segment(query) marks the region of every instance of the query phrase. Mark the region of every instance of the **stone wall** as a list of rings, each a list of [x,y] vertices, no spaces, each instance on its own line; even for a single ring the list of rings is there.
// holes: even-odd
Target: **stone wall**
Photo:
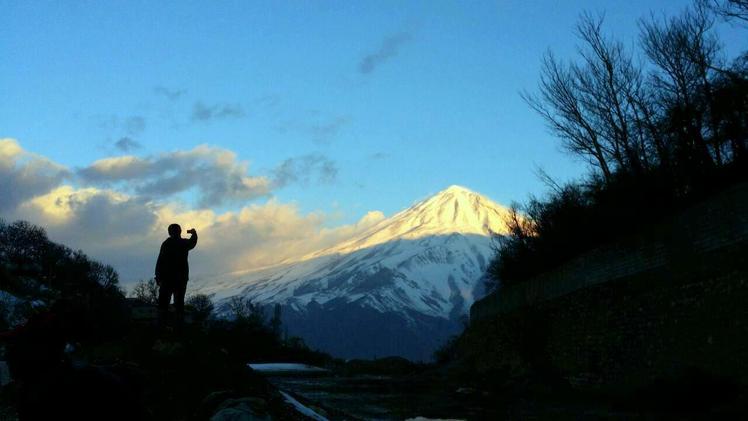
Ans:
[[[460,340],[462,358],[483,371],[540,364],[555,369],[574,385],[618,386],[646,384],[654,379],[691,369],[726,377],[748,384],[748,309],[748,185],[742,185],[718,195],[678,216],[673,222],[595,251],[533,280],[529,284],[513,286],[477,303],[471,310],[471,325]]]
[[[669,221],[612,244],[601,247],[576,258],[551,271],[519,284],[505,288],[478,301],[471,307],[471,320],[476,321],[497,314],[509,312],[524,306],[556,298],[591,286],[616,280],[653,270],[676,267],[698,255],[718,250],[733,248],[748,243],[748,184],[741,184],[691,208]],[[642,215],[631,215],[632,219],[646,217]]]

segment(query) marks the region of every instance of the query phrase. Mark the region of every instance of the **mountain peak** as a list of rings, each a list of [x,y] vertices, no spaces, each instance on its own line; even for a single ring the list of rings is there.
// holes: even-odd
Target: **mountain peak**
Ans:
[[[506,232],[505,218],[508,210],[485,197],[464,187],[453,185],[385,219],[379,216],[365,229],[344,242],[285,264],[214,281],[199,290],[204,293],[214,294],[223,299],[239,294],[264,305],[280,304],[284,309],[284,323],[315,347],[333,352],[345,357],[370,357],[374,355],[401,355],[427,359],[433,353],[432,344],[446,338],[459,328],[459,318],[465,314],[475,300],[483,295],[483,282],[486,269],[494,253],[492,234]],[[333,338],[326,333],[332,330],[344,333]],[[355,324],[340,324],[340,320],[358,320]]]
[[[436,196],[442,195],[445,194],[476,194],[475,192],[465,187],[458,185],[450,185],[445,189],[436,194]]]
[[[387,242],[399,240],[412,240],[430,236],[441,236],[455,234],[490,236],[494,234],[505,234],[507,230],[505,220],[508,213],[508,209],[469,189],[456,185],[452,185],[438,193],[394,215],[379,222],[356,237],[334,247],[307,256],[307,258],[334,253],[347,253]]]
[[[458,201],[458,211],[460,206],[459,202],[480,202],[478,203],[474,203],[475,206],[469,206],[472,208],[483,206],[495,207],[499,206],[486,197],[465,187],[457,185],[452,185],[443,190],[414,205],[411,209],[417,208],[422,205],[435,206],[455,206],[454,203]]]
[[[403,218],[407,219],[423,233],[427,231],[436,231],[440,233],[454,233],[488,235],[506,232],[504,220],[508,212],[507,208],[496,203],[484,196],[467,188],[456,185],[452,185],[430,197],[395,215],[391,219]]]

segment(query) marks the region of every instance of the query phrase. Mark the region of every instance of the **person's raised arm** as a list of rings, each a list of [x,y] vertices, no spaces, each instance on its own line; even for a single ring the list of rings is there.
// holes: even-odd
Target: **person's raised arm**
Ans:
[[[187,231],[187,232],[191,234],[191,237],[187,240],[188,250],[189,250],[193,249],[196,245],[198,237],[195,229],[194,228]]]

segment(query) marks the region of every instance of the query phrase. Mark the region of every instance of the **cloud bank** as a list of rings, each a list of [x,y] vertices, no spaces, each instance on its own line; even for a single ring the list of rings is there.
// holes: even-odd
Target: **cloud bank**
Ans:
[[[234,210],[217,212],[214,204],[267,196],[276,188],[294,182],[329,182],[338,173],[333,162],[321,155],[307,155],[283,161],[268,178],[248,175],[248,163],[238,160],[233,151],[202,145],[190,150],[171,152],[148,157],[125,155],[99,160],[83,168],[71,169],[23,149],[15,139],[0,139],[0,176],[4,181],[0,186],[0,217],[9,220],[23,219],[45,227],[52,240],[61,242],[112,265],[119,271],[123,281],[128,282],[151,276],[160,243],[167,237],[166,226],[176,222],[187,228],[195,227],[200,235],[199,245],[191,255],[192,277],[208,279],[214,275],[266,266],[304,255],[347,239],[382,219],[381,212],[370,212],[355,224],[329,228],[336,217],[319,212],[303,214],[294,203],[282,203],[271,197],[263,203],[246,204]],[[186,203],[175,195],[188,190],[195,191],[199,200],[194,204]]]
[[[170,152],[144,158],[128,155],[107,158],[96,161],[87,167],[78,170],[77,175],[87,184],[110,187],[114,186],[135,194],[158,198],[170,197],[194,189],[198,195],[198,206],[203,207],[219,206],[247,201],[269,194],[271,181],[265,177],[248,175],[249,163],[238,160],[234,152],[224,149],[207,145],[200,145],[190,150]]]
[[[70,171],[64,167],[55,163],[44,157],[28,152],[21,148],[18,142],[12,139],[0,139],[0,182],[0,212],[13,209],[21,203],[38,195],[44,193],[57,186],[70,175]]]

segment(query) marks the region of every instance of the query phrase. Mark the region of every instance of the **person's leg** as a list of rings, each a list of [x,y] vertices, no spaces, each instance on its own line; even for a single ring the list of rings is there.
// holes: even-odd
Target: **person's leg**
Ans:
[[[162,280],[159,288],[158,305],[158,324],[160,329],[166,326],[168,314],[168,309],[171,298],[173,291],[173,283],[165,280]]]
[[[183,324],[184,318],[184,301],[186,292],[186,288],[187,280],[176,282],[174,290],[174,301],[176,322],[176,326],[177,330],[181,330]]]

